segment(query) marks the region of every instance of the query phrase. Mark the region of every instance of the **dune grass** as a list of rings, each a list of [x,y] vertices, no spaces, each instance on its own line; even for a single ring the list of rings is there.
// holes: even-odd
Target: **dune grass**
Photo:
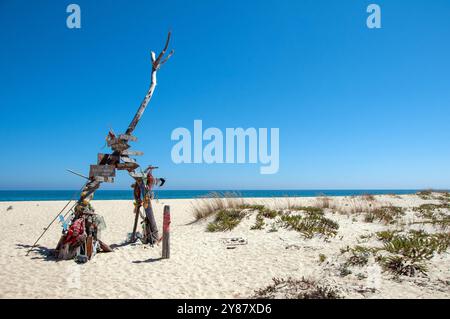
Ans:
[[[304,214],[283,214],[279,216],[279,223],[283,228],[292,229],[300,233],[307,238],[311,238],[316,235],[320,235],[328,238],[336,235],[339,228],[339,225],[334,221],[324,216],[323,209],[316,207],[295,207],[295,210]]]
[[[241,221],[246,215],[245,211],[238,209],[222,209],[224,210],[219,210],[216,214],[214,221],[210,222],[207,226],[207,231],[210,232],[229,231],[235,228]]]
[[[450,227],[450,204],[446,203],[442,204],[424,204],[418,207],[412,208],[423,220],[411,223],[412,224],[430,224],[438,227],[442,229],[446,229]]]
[[[376,208],[368,212],[367,213],[364,220],[367,222],[380,221],[386,224],[391,224],[396,222],[398,218],[399,218],[405,215],[405,209],[400,207],[392,206],[382,206],[384,207]]]
[[[222,211],[228,209],[237,209],[245,205],[243,199],[239,197],[239,193],[229,192],[222,193],[218,192],[212,192],[207,195],[196,203],[193,207],[193,214],[196,222],[197,221],[201,220],[213,215],[219,211]]]
[[[349,253],[351,254],[343,266],[362,266],[367,264],[369,255],[373,255],[375,259],[382,267],[386,271],[391,273],[396,276],[408,276],[412,277],[421,274],[426,275],[428,269],[427,262],[437,254],[441,254],[447,251],[450,244],[450,233],[440,233],[430,234],[423,231],[418,231],[410,230],[407,234],[396,230],[387,230],[376,233],[377,238],[383,243],[383,247],[370,247],[356,246],[352,248],[341,249],[341,253]]]

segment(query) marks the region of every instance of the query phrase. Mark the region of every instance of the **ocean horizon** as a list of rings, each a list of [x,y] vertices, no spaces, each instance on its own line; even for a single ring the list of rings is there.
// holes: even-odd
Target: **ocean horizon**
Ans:
[[[378,195],[389,194],[395,194],[400,195],[417,193],[418,189],[338,189],[334,190],[326,189],[313,189],[309,190],[155,190],[155,198],[164,199],[189,199],[207,197],[214,193],[235,193],[237,196],[246,198],[253,197],[308,197],[324,195],[329,196],[354,196],[366,194]],[[0,190],[0,202],[11,201],[51,201],[77,199],[80,194],[80,190]],[[133,200],[133,190],[99,190],[95,193],[94,200]]]

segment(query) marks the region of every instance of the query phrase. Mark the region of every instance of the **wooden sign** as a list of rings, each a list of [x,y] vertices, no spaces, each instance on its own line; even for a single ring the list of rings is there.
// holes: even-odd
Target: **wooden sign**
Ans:
[[[90,165],[90,167],[89,178],[93,178],[98,176],[103,177],[115,177],[115,167],[111,165]]]
[[[121,155],[134,156],[142,156],[144,153],[141,151],[137,151],[125,150],[121,152]]]
[[[127,144],[128,141],[137,141],[137,139],[135,136],[124,134],[122,134],[117,137],[111,138],[107,140],[108,147],[109,146],[111,146],[115,144],[123,144],[121,143]]]
[[[125,163],[136,163],[136,160],[128,157],[126,156],[121,156],[120,159]]]
[[[137,137],[133,136],[134,135],[124,134],[120,134],[118,137],[119,140],[132,141],[137,141]]]
[[[112,177],[97,176],[93,178],[98,182],[114,183],[114,178]]]
[[[120,162],[120,158],[118,155],[106,154],[99,153],[98,155],[97,162],[98,165],[114,165]]]
[[[116,163],[116,168],[119,170],[133,170],[140,166],[136,163],[118,163],[117,165]]]
[[[126,143],[113,143],[115,144],[111,144],[110,146],[113,151],[121,152],[127,150],[131,146]]]

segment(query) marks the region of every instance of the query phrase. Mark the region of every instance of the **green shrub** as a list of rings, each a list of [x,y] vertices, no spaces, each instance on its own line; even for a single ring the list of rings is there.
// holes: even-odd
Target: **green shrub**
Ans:
[[[256,217],[256,219],[255,226],[254,224],[251,228],[251,230],[259,230],[263,229],[265,224],[264,219],[262,215],[258,214]]]
[[[211,232],[226,231],[234,229],[241,221],[246,215],[244,211],[232,209],[233,210],[221,210],[217,212],[216,216],[214,221],[209,223],[207,227],[207,231]]]
[[[450,245],[450,234],[446,233],[438,234],[429,234],[423,231],[411,231],[405,235],[399,235],[395,234],[389,238],[385,236],[384,250],[389,253],[389,255],[378,259],[384,269],[389,271],[396,275],[401,275],[414,276],[419,273],[426,274],[427,269],[426,265],[426,261],[430,259],[436,254],[442,253],[446,251]]]
[[[292,229],[296,231],[301,233],[307,238],[311,238],[317,234],[327,237],[336,236],[339,225],[334,221],[325,217],[324,217],[322,209],[316,210],[301,210],[307,213],[303,215],[281,215],[279,222],[284,228]]]

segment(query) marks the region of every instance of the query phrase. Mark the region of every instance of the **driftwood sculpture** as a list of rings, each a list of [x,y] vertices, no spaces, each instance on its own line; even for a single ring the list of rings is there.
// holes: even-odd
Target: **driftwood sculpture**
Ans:
[[[156,185],[162,186],[166,180],[162,178],[154,178],[152,172],[158,167],[150,166],[143,171],[138,171],[139,165],[131,156],[143,155],[142,151],[131,151],[129,143],[138,140],[132,134],[136,127],[153,95],[157,82],[157,72],[169,59],[174,54],[173,50],[166,55],[171,36],[170,31],[163,49],[158,56],[152,51],[151,56],[152,66],[150,86],[135,115],[124,134],[115,135],[111,130],[106,137],[107,144],[113,151],[109,154],[98,154],[97,164],[90,167],[88,180],[81,190],[80,198],[68,212],[74,210],[69,220],[64,227],[63,234],[55,250],[58,259],[70,259],[78,256],[79,261],[84,262],[93,257],[97,251],[103,250],[107,252],[112,251],[108,245],[100,240],[99,233],[104,225],[103,219],[95,213],[90,203],[96,190],[100,187],[101,183],[106,182],[110,183],[114,182],[116,170],[126,170],[135,181],[132,186],[134,191],[135,207],[134,211],[135,217],[132,234],[129,240],[134,242],[138,239],[137,228],[140,215],[143,219],[143,232],[140,238],[143,243],[153,244],[160,240],[151,203],[153,196],[152,187]],[[141,215],[140,208],[144,208],[145,214]]]

